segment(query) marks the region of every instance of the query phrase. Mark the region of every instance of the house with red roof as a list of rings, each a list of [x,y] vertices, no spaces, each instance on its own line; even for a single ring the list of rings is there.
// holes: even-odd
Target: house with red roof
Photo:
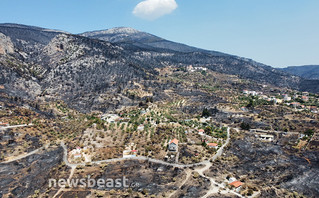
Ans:
[[[9,126],[9,123],[0,123],[0,126],[4,127],[5,126]]]
[[[234,181],[230,183],[229,184],[229,185],[235,187],[236,191],[239,192],[243,184],[242,182],[238,181]]]
[[[218,148],[218,144],[216,143],[209,143],[206,145],[210,148],[218,149],[216,148]]]
[[[305,102],[307,102],[309,99],[309,97],[307,96],[302,96],[302,100]]]
[[[170,141],[168,149],[170,150],[168,151],[174,151],[175,153],[178,149],[178,141],[175,137],[174,139]]]

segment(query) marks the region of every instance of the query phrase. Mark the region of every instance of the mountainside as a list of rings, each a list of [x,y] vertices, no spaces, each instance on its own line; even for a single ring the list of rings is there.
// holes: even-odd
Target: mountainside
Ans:
[[[247,59],[221,53],[202,50],[175,43],[141,32],[128,28],[122,28],[83,34],[81,36],[53,30],[14,24],[1,24],[0,29],[0,85],[5,87],[5,91],[8,95],[29,99],[54,100],[63,100],[73,107],[83,111],[100,110],[105,111],[134,103],[128,91],[138,86],[143,88],[152,87],[157,88],[150,91],[149,95],[157,99],[165,96],[164,91],[168,88],[173,88],[178,86],[161,81],[158,77],[158,69],[168,67],[185,69],[188,65],[204,67],[217,72],[234,75],[261,83],[267,83],[277,86],[281,86],[315,92],[319,91],[319,87],[316,81],[305,81],[300,78]],[[158,40],[161,45],[153,45],[152,42]],[[173,45],[164,45],[165,41]]]
[[[319,80],[319,65],[307,65],[303,66],[291,66],[284,68],[280,68],[280,70],[290,73],[294,75],[302,77],[306,79],[313,80]]]
[[[309,81],[287,74],[286,71],[277,70],[271,67],[254,61],[250,59],[240,57],[219,52],[205,50],[166,40],[148,33],[143,32],[130,28],[120,27],[106,30],[87,32],[80,34],[87,37],[115,43],[124,47],[133,48],[135,47],[147,51],[169,52],[174,52],[174,58],[169,59],[174,62],[199,66],[205,66],[212,70],[228,74],[237,75],[241,77],[255,80],[259,82],[274,84],[278,86],[282,86],[309,91],[318,92],[319,88],[314,87],[319,84],[319,81]],[[315,86],[308,88],[310,84]],[[315,78],[310,80],[316,80]]]
[[[319,92],[318,80],[307,80],[248,59],[216,52],[211,52],[174,43],[157,37],[158,41],[169,45],[152,46],[149,38],[154,36],[128,28],[121,28],[103,31],[113,35],[109,40],[97,39],[99,32],[76,35],[60,31],[15,24],[0,24],[0,197],[173,197],[319,197],[319,177],[313,177],[319,173],[319,94],[299,92],[306,91]],[[89,34],[97,36],[91,39]]]
[[[97,39],[114,43],[119,43],[123,45],[125,44],[151,50],[158,49],[170,50],[180,52],[205,52],[216,55],[224,55],[223,53],[214,51],[209,51],[193,47],[187,45],[166,40],[157,36],[144,32],[139,31],[132,28],[124,27],[117,27],[119,28],[114,28],[106,30],[87,32],[80,34],[82,36]]]

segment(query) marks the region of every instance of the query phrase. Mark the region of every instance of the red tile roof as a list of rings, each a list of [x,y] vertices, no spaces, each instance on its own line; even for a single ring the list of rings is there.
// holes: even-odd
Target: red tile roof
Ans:
[[[171,140],[170,144],[173,143],[177,145],[178,145],[178,141],[175,137],[173,140]]]
[[[204,132],[204,129],[199,129],[198,132]]]
[[[236,187],[236,188],[242,186],[243,184],[243,183],[239,181],[235,181],[229,184],[230,185]]]
[[[217,143],[208,143],[207,145],[211,147],[214,147],[218,145]]]

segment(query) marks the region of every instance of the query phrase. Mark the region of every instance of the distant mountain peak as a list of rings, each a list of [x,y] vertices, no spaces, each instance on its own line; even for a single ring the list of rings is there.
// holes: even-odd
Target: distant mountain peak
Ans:
[[[113,28],[104,30],[93,31],[87,32],[80,34],[83,36],[89,36],[93,37],[97,35],[106,34],[137,34],[142,32],[140,31],[139,31],[133,28],[127,27],[117,27]]]
[[[123,33],[132,34],[139,33],[141,32],[133,28],[127,27],[116,27],[114,28],[113,28],[106,30],[106,32],[111,34],[114,33]]]

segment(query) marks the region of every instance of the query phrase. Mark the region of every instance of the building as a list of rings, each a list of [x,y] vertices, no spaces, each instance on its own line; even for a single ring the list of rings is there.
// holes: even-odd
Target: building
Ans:
[[[103,120],[107,121],[109,123],[113,123],[117,121],[115,120],[117,120],[121,117],[115,114],[104,114],[106,115],[102,115],[101,118]]]
[[[302,95],[305,96],[309,96],[309,92],[302,92]]]
[[[205,135],[205,133],[204,129],[199,129],[198,132],[199,135]]]
[[[304,95],[303,97],[302,95],[302,99],[305,103],[306,102],[309,100],[309,97]]]
[[[218,144],[216,143],[209,143],[206,145],[210,148],[218,149],[216,148],[218,148]]]
[[[192,65],[190,65],[186,67],[187,71],[192,72],[196,71],[195,70]]]
[[[249,95],[255,96],[259,95],[263,95],[263,92],[259,92],[253,91],[243,90],[243,93]]]
[[[318,110],[316,106],[310,106],[310,108],[309,108],[312,113],[318,113]]]
[[[144,129],[144,125],[139,125],[137,128],[138,131],[143,131]]]
[[[281,99],[276,99],[273,101],[277,104],[282,104],[283,102],[283,100]]]
[[[82,149],[79,147],[77,147],[71,151],[70,150],[71,157],[72,155],[74,159],[77,159],[82,157]]]
[[[229,183],[229,185],[235,187],[236,190],[234,191],[239,192],[241,188],[241,187],[243,184],[243,183],[239,181],[236,181]]]
[[[178,140],[174,138],[174,139],[170,141],[169,146],[168,150],[169,148],[169,151],[174,151],[175,153],[178,149]]]
[[[123,158],[128,158],[132,157],[131,152],[131,150],[124,150],[123,153]]]
[[[291,97],[287,94],[284,94],[283,97],[284,97],[284,101],[291,101]]]
[[[274,140],[274,136],[273,135],[261,134],[259,137],[259,139],[265,141],[269,141],[270,142]]]
[[[83,157],[82,156],[82,154],[81,153],[77,153],[73,155],[75,160],[76,159]]]
[[[0,123],[0,127],[2,127],[9,126],[9,123]]]
[[[200,133],[204,133],[205,132],[204,129],[199,129],[198,132]]]
[[[289,105],[291,105],[295,108],[299,107],[300,105],[300,103],[298,102],[293,102]]]

